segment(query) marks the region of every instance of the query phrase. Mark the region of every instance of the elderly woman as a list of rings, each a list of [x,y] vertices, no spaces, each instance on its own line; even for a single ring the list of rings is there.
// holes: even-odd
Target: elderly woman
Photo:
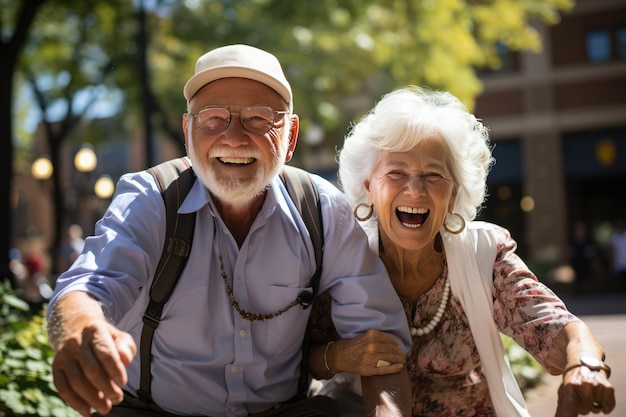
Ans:
[[[433,417],[486,416],[528,416],[523,397],[508,364],[499,332],[508,335],[529,352],[552,374],[563,374],[563,381],[559,391],[557,417],[612,411],[615,405],[614,388],[608,380],[611,370],[604,362],[604,351],[588,327],[568,310],[562,301],[539,280],[516,253],[516,244],[506,229],[493,224],[473,220],[485,199],[487,175],[492,161],[487,130],[452,94],[408,87],[388,94],[350,132],[339,155],[340,182],[355,208],[355,215],[368,235],[372,249],[382,258],[405,309],[413,338],[413,346],[405,359],[392,341],[373,333],[348,340],[338,340],[328,317],[329,298],[322,298],[316,307],[312,320],[312,337],[318,344],[311,350],[311,368],[317,378],[332,379],[321,391],[346,404],[351,397],[358,416],[359,397],[344,391],[349,384],[358,392],[358,383],[351,383],[347,373],[365,376],[396,372],[406,366],[412,381],[412,415]]]

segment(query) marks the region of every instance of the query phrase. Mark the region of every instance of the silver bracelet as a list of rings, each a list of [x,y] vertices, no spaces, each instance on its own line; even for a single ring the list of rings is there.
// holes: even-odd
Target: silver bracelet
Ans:
[[[325,349],[323,359],[324,357],[324,364],[327,370],[332,373],[333,373],[334,375],[335,371],[331,370],[327,362],[327,355],[330,345],[334,343],[334,341],[330,341],[326,346]]]

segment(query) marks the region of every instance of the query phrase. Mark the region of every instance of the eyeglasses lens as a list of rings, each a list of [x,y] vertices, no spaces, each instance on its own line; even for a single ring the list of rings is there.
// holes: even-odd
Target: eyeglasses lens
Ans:
[[[226,108],[205,108],[195,115],[203,131],[208,134],[215,134],[220,133],[227,129],[232,119],[233,114],[239,115],[241,125],[246,130],[254,134],[262,135],[268,132],[273,128],[278,127],[277,121],[280,120],[277,116],[287,112],[275,112],[271,107],[252,107],[242,108],[240,112],[231,112]]]

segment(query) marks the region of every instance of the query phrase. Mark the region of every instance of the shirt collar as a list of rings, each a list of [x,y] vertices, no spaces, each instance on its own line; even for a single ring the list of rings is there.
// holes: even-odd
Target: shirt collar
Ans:
[[[191,189],[185,198],[178,211],[178,213],[182,214],[186,214],[199,211],[201,209],[206,205],[210,203],[214,208],[212,199],[208,190],[196,176],[196,178],[191,188]]]
[[[259,215],[266,219],[277,212],[297,230],[297,223],[294,216],[297,211],[287,192],[287,191],[279,176],[276,176],[271,182],[267,190],[267,194]],[[213,214],[219,217],[215,204],[209,191],[197,177],[190,191],[179,208],[178,213],[185,214],[200,211],[205,205],[209,205]]]

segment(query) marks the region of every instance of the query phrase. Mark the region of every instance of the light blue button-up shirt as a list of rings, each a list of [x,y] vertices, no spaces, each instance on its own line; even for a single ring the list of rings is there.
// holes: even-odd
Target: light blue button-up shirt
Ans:
[[[280,180],[276,178],[271,184],[260,212],[240,249],[223,222],[207,189],[197,179],[179,212],[197,212],[193,245],[187,265],[171,297],[164,308],[161,322],[155,333],[152,349],[152,393],[157,404],[170,412],[189,415],[240,416],[263,411],[296,395],[301,359],[301,347],[310,310],[296,306],[274,319],[253,322],[243,319],[233,307],[220,272],[221,256],[228,282],[240,307],[252,312],[271,314],[290,304],[306,287],[315,270],[314,250],[306,228]],[[111,322],[133,336],[138,346],[149,289],[165,240],[165,207],[154,178],[146,171],[123,176],[119,181],[113,201],[102,219],[97,223],[94,236],[86,238],[84,250],[72,267],[58,278],[49,312],[60,295],[75,290],[88,292],[98,299]],[[313,175],[321,200],[325,243],[323,266],[319,292],[328,290],[333,298],[333,320],[340,335],[345,338],[354,337],[372,328],[387,331],[398,339],[404,351],[408,351],[411,341],[404,312],[381,261],[368,247],[366,236],[353,217],[351,208],[341,193],[327,181]],[[125,389],[134,394],[139,389],[140,361],[138,354],[128,368],[129,381]]]

